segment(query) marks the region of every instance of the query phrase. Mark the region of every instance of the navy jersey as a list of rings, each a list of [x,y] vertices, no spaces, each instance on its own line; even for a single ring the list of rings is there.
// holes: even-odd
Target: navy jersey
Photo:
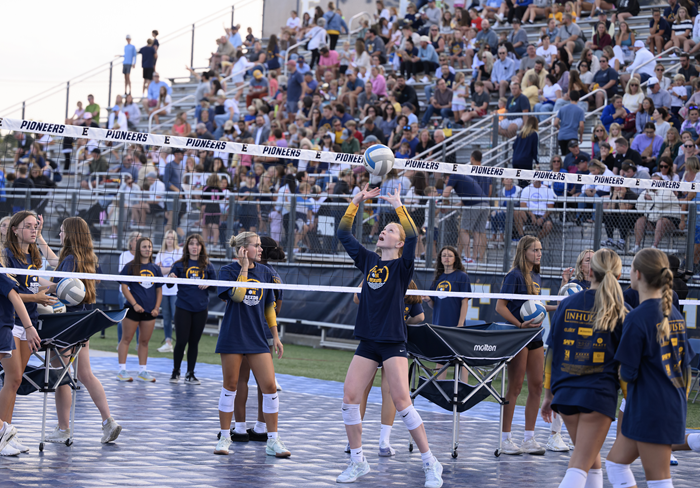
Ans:
[[[590,287],[590,281],[586,280],[571,279],[569,282],[570,283],[575,283],[581,286],[584,290],[588,290]]]
[[[162,283],[154,283],[150,281],[144,281],[142,282],[122,282],[122,284],[126,284],[134,299],[144,310],[145,313],[149,313],[155,308],[157,299],[157,288],[162,287]],[[140,264],[140,277],[162,277],[161,268],[153,263]],[[128,263],[119,274],[124,275],[133,275],[131,272],[131,263]]]
[[[406,322],[409,318],[417,316],[424,313],[424,310],[420,302],[415,304],[404,304],[404,322]]]
[[[351,233],[352,224],[358,207],[351,203],[338,225],[338,237],[358,269],[362,272],[364,279],[361,290],[359,307],[355,325],[354,334],[358,339],[380,342],[407,342],[407,330],[403,319],[404,313],[404,298],[414,272],[414,257],[417,240],[417,230],[405,207],[395,209],[406,234],[402,257],[384,262],[376,253],[365,249]]]
[[[616,414],[619,383],[618,378],[618,366],[615,355],[622,333],[622,323],[618,323],[613,332],[593,330],[593,312],[596,290],[586,290],[563,299],[553,316],[551,330],[546,342],[552,351],[551,378],[551,389],[554,396],[552,404],[556,404],[583,407],[602,413],[614,419]]]
[[[35,294],[39,291],[40,285],[38,276],[24,275],[17,275],[16,278],[18,283],[17,292],[20,294]],[[22,269],[33,270],[38,269],[32,263],[31,254],[25,254],[25,260],[27,264],[23,263],[17,259],[11,250],[7,247],[6,252],[6,261],[7,267]],[[37,303],[33,302],[25,302],[25,306],[32,323],[35,325],[38,317]],[[22,324],[18,316],[15,313],[15,324],[21,326]]]
[[[230,287],[217,287],[217,295],[226,302],[225,314],[223,318],[215,352],[221,354],[246,354],[269,353],[269,348],[266,337],[265,329],[269,328],[265,316],[265,310],[269,307],[274,307],[274,293],[268,289],[247,288],[243,302],[234,302],[229,293],[233,289]],[[256,262],[254,268],[248,270],[247,281],[255,283],[273,283],[272,272],[265,266]],[[219,279],[223,281],[237,281],[241,268],[237,261],[221,268]]]
[[[624,301],[632,308],[636,308],[639,304],[639,295],[638,291],[633,289],[631,287],[623,292]],[[673,305],[676,309],[680,311],[679,297],[675,291],[673,291],[673,297],[672,301]]]
[[[192,312],[200,312],[208,309],[209,297],[209,293],[208,289],[200,290],[198,285],[178,285],[176,307]],[[205,269],[201,269],[198,264],[198,261],[190,259],[186,270],[183,261],[176,261],[171,268],[171,273],[175,274],[178,278],[185,278],[195,280],[199,280],[203,279],[212,280],[216,280],[216,274],[212,264],[208,264]]]
[[[628,380],[627,399],[622,426],[622,434],[635,441],[663,444],[682,444],[685,439],[686,417],[686,385],[683,375],[694,354],[687,340],[685,323],[680,312],[672,306],[670,318],[670,338],[660,344],[657,338],[657,326],[663,319],[660,299],[647,299],[628,314],[624,322],[622,337],[615,358],[621,365],[621,374],[623,379]],[[636,371],[636,378],[628,377],[626,371]]]
[[[75,255],[69,254],[60,262],[55,271],[68,272],[76,272],[75,263]],[[82,303],[75,306],[66,305],[66,312],[73,312],[90,310],[94,309],[94,304],[88,304]],[[52,281],[56,283],[60,282],[64,278],[53,277]],[[101,273],[101,270],[99,264],[97,264],[95,273]]]
[[[12,328],[15,324],[15,309],[9,299],[10,291],[16,290],[17,284],[3,272],[0,276],[0,327],[7,327]]]
[[[464,324],[459,324],[460,313],[463,299],[458,297],[433,297],[433,324],[442,326],[455,327]],[[439,278],[432,283],[431,290],[450,292],[472,292],[469,276],[464,271],[454,271],[448,274],[443,273]]]

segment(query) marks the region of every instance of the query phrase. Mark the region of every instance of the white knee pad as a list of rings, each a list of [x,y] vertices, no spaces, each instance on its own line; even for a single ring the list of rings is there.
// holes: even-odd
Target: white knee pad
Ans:
[[[688,446],[689,446],[691,450],[696,452],[700,452],[700,434],[689,434],[687,440]]]
[[[619,411],[624,413],[626,405],[626,400],[627,399],[623,398],[620,405],[619,410]]]
[[[603,474],[602,469],[590,469],[585,483],[584,488],[603,488],[604,485],[603,480]]]
[[[348,404],[342,403],[342,414],[343,420],[345,425],[356,425],[362,422],[360,411],[360,404]]]
[[[613,488],[623,488],[637,485],[629,464],[619,464],[606,460],[605,462],[608,479],[613,486]]]
[[[279,397],[278,393],[270,394],[266,394],[262,393],[263,399],[262,409],[263,413],[271,414],[278,413],[279,409]]]
[[[563,422],[561,415],[555,415],[557,416],[552,419],[551,427],[551,431],[554,432],[561,433]]]
[[[230,391],[222,387],[219,402],[218,409],[223,412],[230,413],[234,411],[234,403],[236,395],[236,391]]]
[[[422,424],[422,420],[420,416],[412,405],[402,411],[398,412],[402,419],[408,430],[411,431],[417,428]]]
[[[650,488],[673,488],[673,486],[672,479],[664,479],[666,480],[661,480],[647,481],[647,486]]]

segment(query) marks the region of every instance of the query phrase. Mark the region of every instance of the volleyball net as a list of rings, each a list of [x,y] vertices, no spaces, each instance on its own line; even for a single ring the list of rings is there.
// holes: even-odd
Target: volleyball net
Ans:
[[[117,304],[119,281],[140,281],[139,277],[118,276],[125,259],[123,255],[138,236],[150,237],[157,257],[170,230],[176,230],[180,246],[188,234],[203,234],[211,261],[217,269],[233,260],[229,239],[245,230],[273,238],[285,252],[283,259],[269,262],[279,271],[283,284],[256,284],[256,288],[280,288],[297,302],[282,310],[299,319],[345,320],[352,310],[351,295],[363,280],[337,238],[337,228],[356,186],[380,186],[384,195],[400,185],[403,201],[420,232],[415,259],[417,288],[409,295],[471,297],[468,319],[491,320],[496,299],[513,297],[498,295],[503,277],[510,268],[519,237],[537,235],[543,244],[542,275],[546,278],[541,292],[557,299],[563,269],[574,266],[581,251],[605,246],[617,250],[627,268],[637,248],[656,246],[680,259],[685,270],[693,271],[696,212],[695,201],[684,202],[681,196],[696,192],[696,183],[587,174],[555,173],[543,167],[530,170],[448,163],[431,160],[395,159],[397,174],[383,179],[364,172],[361,155],[203,139],[75,126],[0,118],[0,130],[6,131],[0,146],[4,161],[5,187],[0,196],[0,215],[7,216],[30,209],[44,217],[43,237],[57,255],[61,246],[59,234],[64,219],[80,215],[87,222],[101,268],[99,298],[106,304]],[[399,222],[393,209],[379,199],[362,203],[351,231],[364,246],[374,251],[380,231],[390,222]],[[434,286],[434,271],[440,250],[450,245],[463,254],[473,293],[458,292],[447,286]],[[453,175],[471,176],[483,189],[490,186],[491,197],[460,196]],[[49,264],[33,275],[64,277],[72,275],[55,273]],[[187,280],[154,277],[153,282],[183,283]],[[178,192],[171,185],[173,167],[177,168]],[[236,283],[211,282],[211,286],[243,286]],[[605,194],[620,193],[612,205]],[[446,187],[455,188],[448,199],[442,194]]]

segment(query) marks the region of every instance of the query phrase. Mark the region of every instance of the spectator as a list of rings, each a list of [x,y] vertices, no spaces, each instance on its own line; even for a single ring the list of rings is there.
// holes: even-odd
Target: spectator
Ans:
[[[529,116],[522,129],[517,135],[513,144],[513,149],[512,168],[519,169],[532,170],[534,165],[538,163],[539,142],[538,129],[538,118]]]
[[[609,143],[605,141],[601,141],[598,145],[600,153],[600,161],[611,171],[615,174],[614,170],[615,164],[615,158],[612,153],[612,149]]]
[[[655,127],[656,127],[656,134],[661,137],[662,132],[664,141],[659,152],[659,156],[656,163],[658,163],[662,157],[670,157],[672,162],[676,159],[683,142],[680,139],[680,135],[675,128],[667,127],[668,123],[664,121],[663,124],[656,122]],[[666,110],[662,108],[654,112],[656,121],[656,115],[662,120],[661,112]]]
[[[520,203],[521,211],[514,212],[514,224],[516,232],[516,239],[525,235],[524,228],[525,225],[532,225],[538,228],[538,238],[542,239],[551,232],[553,226],[550,214],[551,210],[554,206],[556,200],[556,196],[551,188],[542,185],[542,182],[538,180],[533,180],[530,185],[523,189],[520,195]]]
[[[353,119],[347,122],[347,128],[343,131],[348,133],[342,142],[341,147],[341,152],[348,154],[359,154],[361,147],[359,140],[355,137],[356,123]]]
[[[374,109],[374,105],[379,101],[377,95],[372,92],[372,84],[368,81],[364,86],[364,90],[359,93],[357,100],[357,106],[360,112],[360,117],[364,117],[366,114],[369,108]]]
[[[685,85],[689,86],[693,85],[695,81],[700,75],[697,70],[695,66],[690,63],[690,57],[687,52],[683,52],[680,56],[680,67],[678,73],[684,76]],[[691,95],[690,91],[687,95]]]
[[[120,106],[117,104],[113,107],[108,119],[107,129],[114,129],[116,123],[120,130],[128,130],[128,120],[125,113],[122,111]],[[156,123],[158,123],[157,120],[156,118]]]
[[[423,27],[419,31],[420,35],[425,35],[429,30],[431,26],[440,27],[440,20],[442,16],[442,10],[436,6],[435,0],[428,0],[427,5],[422,16],[423,23]]]
[[[647,82],[647,87],[648,91],[647,95],[653,102],[655,107],[663,107],[670,111],[672,103],[672,99],[670,93],[667,91],[662,89],[658,79],[655,77],[651,77]]]
[[[225,122],[231,121],[231,125],[239,119],[240,113],[238,106],[238,101],[233,98],[227,100],[223,94],[219,98],[221,104],[219,105],[222,109],[220,114],[217,114],[213,117],[217,127],[214,133],[214,139],[219,140],[223,135]]]
[[[660,175],[663,180],[668,181],[672,181],[676,182],[680,181],[679,175],[673,171],[673,162],[672,158],[668,157],[661,157],[658,166],[659,172],[654,174]]]
[[[691,137],[686,137],[681,146],[682,148],[682,154],[680,151],[678,156],[674,159],[673,164],[675,168],[675,172],[681,176],[685,171],[685,167],[688,160],[698,155],[698,150],[694,142]]]
[[[522,84],[523,90],[531,85],[529,81],[530,75],[535,75],[537,79],[537,84],[535,85],[539,91],[540,90],[543,89],[545,84],[545,77],[549,74],[547,70],[544,69],[544,59],[540,57],[535,57],[534,67],[526,71],[522,77]]]
[[[349,114],[352,115],[355,113],[355,109],[357,105],[357,98],[364,89],[364,82],[356,74],[355,69],[348,69],[346,73],[346,78],[347,80],[344,92],[339,101],[349,107]]]
[[[631,31],[627,22],[622,22],[620,22],[618,35],[616,36],[615,43],[616,47],[622,51],[622,58],[621,62],[632,61],[635,53],[631,50],[636,40],[635,37],[636,37],[635,33]],[[614,68],[614,62],[611,62]]]
[[[216,72],[221,71],[222,63],[228,63],[234,60],[236,52],[236,48],[231,44],[226,36],[222,36],[216,40],[217,48],[216,53],[211,53],[209,69]]]
[[[604,47],[609,46],[614,46],[613,41],[610,35],[607,31],[607,27],[605,23],[598,23],[596,26],[596,32],[590,45],[590,47],[594,52],[595,56],[599,57],[602,56]]]
[[[447,204],[453,189],[463,207],[460,224],[460,235],[458,245],[458,252],[466,264],[471,264],[477,262],[484,258],[485,250],[480,249],[482,241],[485,249],[485,230],[489,215],[488,203],[482,200],[485,196],[482,188],[473,177],[457,174],[451,174],[443,191],[443,201]],[[470,253],[470,233],[474,240],[473,251]]]
[[[119,174],[128,174],[132,176],[135,182],[138,177],[138,170],[134,164],[134,157],[127,153],[124,157],[120,166],[109,171]]]
[[[654,60],[654,55],[645,47],[643,42],[639,40],[636,40],[632,48],[635,52],[634,62],[626,68],[627,73],[623,74],[620,78],[621,83],[624,89],[633,72],[640,75],[642,84],[655,75],[654,70],[656,64]]]
[[[138,105],[134,101],[130,92],[126,97],[125,102],[123,109],[124,114],[126,115],[128,128],[130,130],[136,130],[136,129],[140,122],[141,116],[141,112]]]
[[[410,147],[410,156],[414,157],[416,153],[416,149],[418,145],[419,140],[413,133],[411,126],[404,126],[402,129],[402,137],[400,142],[408,142]]]
[[[172,108],[172,100],[170,96],[167,91],[166,87],[161,86],[158,98],[156,105],[153,109],[149,111],[149,116],[152,115],[153,116],[153,120],[157,125],[159,122],[159,115],[170,115]]]
[[[376,30],[373,28],[367,32],[366,39],[366,51],[370,57],[375,57],[379,60],[379,64],[382,65],[386,63],[387,57],[386,47],[383,40],[378,36]]]
[[[182,184],[183,168],[182,161],[184,156],[182,149],[174,148],[172,151],[172,158],[166,166],[163,180],[166,191],[179,193],[183,191]],[[181,214],[180,209],[174,209],[174,202],[169,198],[166,204],[166,211],[165,215],[167,220],[165,227],[165,231],[172,230],[174,214],[174,210]],[[182,238],[185,234],[179,225],[180,219],[178,219],[178,225],[176,231]],[[179,200],[179,206],[186,206],[186,202]]]
[[[686,8],[684,7],[680,7],[675,20],[672,25],[672,33],[671,40],[665,45],[665,49],[668,49],[674,46],[680,48],[686,41],[692,37],[693,21]]]
[[[340,63],[340,58],[337,51],[330,49],[327,45],[323,44],[319,47],[320,53],[320,57],[318,63],[318,67],[316,71],[317,80],[322,80],[325,72],[330,71],[333,75],[334,80],[337,76]]]
[[[372,92],[376,94],[378,97],[382,98],[387,96],[386,84],[386,80],[379,67],[374,65],[371,70],[370,82],[372,86]]]
[[[349,34],[348,27],[341,15],[336,13],[333,2],[329,2],[328,6],[328,10],[323,16],[326,22],[326,31],[330,39],[330,49],[334,50],[336,46],[338,38],[341,33],[341,29],[344,34]]]
[[[590,161],[591,157],[587,152],[581,151],[578,140],[574,139],[568,141],[568,154],[564,157],[563,164],[563,168],[567,170],[570,173],[577,173],[579,169],[579,164],[583,161]]]
[[[643,133],[634,138],[631,148],[639,153],[640,153],[643,165],[651,170],[656,166],[656,160],[659,155],[661,147],[663,143],[663,139],[655,134],[655,125],[651,122],[646,122]]]
[[[700,135],[700,108],[694,105],[689,108],[687,113],[688,117],[681,126],[681,132],[687,131],[691,133],[694,139],[697,139]]]
[[[253,73],[253,80],[250,81],[249,88],[246,98],[246,106],[250,106],[254,99],[261,99],[269,95],[270,85],[266,77],[264,77],[261,71],[255,70]]]
[[[616,95],[611,99],[611,103],[604,108],[601,116],[600,121],[605,127],[607,131],[610,131],[610,126],[613,122],[621,125],[619,126],[624,126],[626,117],[630,112],[623,106],[622,97]]]
[[[555,18],[551,16],[550,17],[547,23],[547,27],[543,27],[541,30],[542,34],[547,36],[552,44],[557,48],[560,47],[556,45],[556,43],[560,33],[560,29],[557,27]]]
[[[324,18],[319,18],[314,26],[305,34],[304,38],[309,40],[307,44],[307,50],[311,51],[312,55],[311,60],[308,68],[313,69],[319,60],[319,49],[321,45],[325,43],[326,29],[325,31],[326,21]]]
[[[585,122],[585,112],[578,106],[579,94],[576,90],[570,93],[570,104],[564,106],[558,111],[554,120],[554,125],[559,127],[558,138],[561,154],[565,157],[569,152],[569,144],[572,140],[582,142]]]
[[[512,30],[507,37],[508,41],[512,44],[516,54],[518,57],[522,57],[526,53],[528,45],[528,40],[526,31],[521,28],[521,19],[517,18],[512,20]],[[517,3],[519,1],[524,2],[530,2],[533,0],[516,0]],[[513,8],[511,12],[516,11]],[[508,16],[511,16],[510,12]]]
[[[521,91],[519,82],[513,81],[511,84],[511,91],[512,95],[507,99],[506,108],[508,113],[520,114],[530,112],[530,103],[528,99]],[[525,116],[521,115],[514,115],[516,116],[506,117],[500,122],[499,134],[509,138],[514,136],[517,131],[523,126]]]
[[[396,80],[396,84],[394,88],[395,92],[397,92],[396,99],[399,104],[404,107],[406,103],[410,103],[412,108],[411,109],[412,113],[419,104],[417,94],[414,88],[406,83],[406,79],[404,75],[399,75]]]
[[[672,26],[666,18],[662,18],[660,10],[661,9],[655,8],[652,11],[652,18],[649,23],[650,30],[647,41],[653,55],[657,55],[662,53],[666,44],[670,41],[672,34]]]
[[[297,67],[297,63],[294,59],[287,62],[288,77],[287,82],[287,94],[286,109],[289,121],[298,112],[298,104],[302,97],[303,87],[305,80],[304,76],[299,71]]]
[[[270,134],[270,126],[266,123],[264,118],[262,114],[258,114],[255,119],[255,123],[251,127],[251,133],[253,137],[255,145],[262,145],[268,141]]]
[[[172,95],[172,91],[170,86],[164,81],[160,81],[159,75],[156,71],[153,74],[153,80],[148,86],[147,99],[144,100],[144,109],[147,110],[154,107],[158,104],[158,100],[160,95],[161,87],[165,87],[167,91],[168,95]]]
[[[640,89],[640,81],[636,77],[627,84],[623,98],[623,105],[629,112],[634,113],[639,111],[643,101],[645,98],[644,92]]]
[[[477,35],[476,42],[482,45],[488,46],[492,54],[495,55],[497,51],[498,47],[498,36],[492,28],[488,20],[484,19],[482,22],[482,27],[481,31]],[[474,51],[469,49],[468,48],[467,53],[468,56],[473,57],[474,55]],[[470,56],[469,51],[472,51]]]
[[[563,24],[561,27],[559,34],[556,39],[555,44],[558,48],[567,48],[570,52],[575,54],[582,51],[584,48],[584,41],[582,38],[582,34],[581,30],[573,21],[572,14],[565,14],[563,17]]]
[[[452,115],[452,109],[451,111],[453,92],[447,86],[444,79],[440,78],[437,83],[437,89],[427,106],[426,111],[422,119],[421,127],[425,127],[429,123],[430,119],[437,109],[438,110],[443,121],[442,126],[444,127]]]
[[[143,92],[150,88],[150,83],[154,80],[155,60],[155,50],[153,47],[153,40],[149,38],[147,41],[147,45],[141,48],[137,54],[141,54],[142,58],[143,80],[144,80],[143,87]]]
[[[462,115],[462,121],[466,123],[476,118],[484,117],[487,113],[490,97],[484,88],[484,82],[478,80],[475,84],[475,93],[472,94],[471,106],[469,110]]]
[[[100,106],[94,102],[94,98],[92,94],[87,96],[88,104],[85,108],[85,113],[91,114],[91,119],[99,124],[100,116]],[[84,115],[84,113],[83,118],[85,118]]]
[[[451,144],[450,141],[445,142],[446,138],[443,130],[437,129],[439,130],[434,131],[433,136],[436,146],[444,145],[445,149],[449,150]],[[456,164],[456,153],[453,152],[445,157],[444,162],[451,164]]]
[[[499,91],[499,98],[505,97],[513,77],[516,71],[516,63],[511,58],[507,57],[507,50],[505,46],[500,46],[498,49],[498,60],[494,63],[490,81],[484,81],[484,85],[488,91]]]
[[[84,189],[90,189],[90,182],[96,179],[95,173],[107,173],[109,168],[108,162],[102,157],[100,149],[94,148],[89,154],[89,159],[86,159],[84,163],[88,165],[89,172],[89,176],[85,178],[81,181],[81,187]]]
[[[637,200],[636,209],[640,212],[640,216],[635,224],[635,245],[631,253],[635,254],[641,249],[641,245],[644,235],[647,230],[654,231],[654,237],[652,247],[657,248],[664,235],[668,233],[673,232],[679,228],[681,209],[678,200],[673,191],[665,189],[645,189],[639,196]],[[660,175],[654,175],[653,179],[661,180]]]
[[[635,171],[643,166],[641,155],[635,150],[630,148],[628,140],[623,137],[621,137],[615,140],[616,152],[616,164],[613,172],[617,174],[623,174],[620,170],[626,161],[635,165]]]
[[[540,90],[538,86],[539,79],[536,73],[530,73],[527,78],[522,80],[521,86],[523,86],[522,93],[528,98],[530,105],[530,110],[534,109],[534,107],[539,101],[539,96]],[[527,81],[527,87],[524,86]]]
[[[214,138],[212,134],[208,129],[206,124],[202,122],[201,122],[197,124],[196,129],[196,134],[197,138],[202,139],[213,140]]]
[[[616,70],[609,65],[609,58],[606,56],[601,56],[600,61],[601,69],[593,76],[593,82],[606,91],[608,100],[614,98],[617,94],[618,89],[617,86],[619,76]],[[599,108],[604,104],[605,98],[604,94],[599,91],[596,95],[596,107]],[[620,98],[620,104],[622,101]]]
[[[617,20],[624,21],[630,18],[639,15],[640,9],[638,0],[620,0],[617,4],[617,11],[613,15],[613,23]]]
[[[537,48],[535,52],[536,56],[542,57],[544,59],[546,66],[550,67],[554,65],[557,60],[558,55],[558,51],[557,47],[551,44],[549,36],[543,34],[540,39],[541,43]]]
[[[230,29],[226,29],[226,33],[228,34],[228,41],[234,48],[239,49],[243,44],[239,30],[240,30],[240,25],[232,25]]]
[[[127,33],[126,38],[127,45],[124,48],[123,62],[123,66],[122,70],[124,75],[125,81],[125,94],[131,94],[131,83],[130,76],[131,70],[135,64],[136,60],[137,54],[135,46],[131,44],[131,36]]]

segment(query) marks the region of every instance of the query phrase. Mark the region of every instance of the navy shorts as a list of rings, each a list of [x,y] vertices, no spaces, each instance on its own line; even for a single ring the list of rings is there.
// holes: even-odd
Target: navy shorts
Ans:
[[[593,412],[593,410],[583,407],[566,405],[552,404],[551,406],[552,410],[559,414],[564,415],[574,415],[583,413],[585,414],[589,414]]]
[[[533,350],[541,348],[544,346],[544,342],[541,340],[533,340],[527,345],[527,349],[529,350]]]
[[[134,307],[128,306],[127,311],[126,318],[136,322],[147,321],[155,320],[156,318],[149,312],[142,312],[140,313],[135,311]]]
[[[13,330],[13,326],[2,326],[0,329],[0,359],[3,359],[7,357],[11,357],[13,351],[16,347],[14,337],[12,332]]]
[[[355,355],[369,359],[376,362],[381,365],[386,360],[395,357],[407,357],[407,352],[406,343],[402,342],[390,342],[390,343],[361,340],[355,352]]]

